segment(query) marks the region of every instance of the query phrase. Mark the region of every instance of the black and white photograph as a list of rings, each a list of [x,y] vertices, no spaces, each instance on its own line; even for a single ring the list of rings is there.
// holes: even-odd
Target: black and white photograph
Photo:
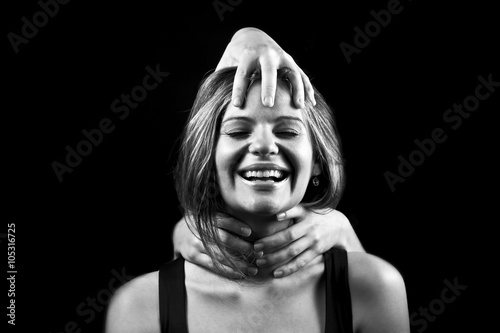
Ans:
[[[493,1],[439,2],[416,0],[345,1],[267,1],[252,0],[156,1],[115,1],[25,0],[5,3],[2,12],[4,32],[3,176],[4,206],[0,237],[3,279],[3,332],[90,333],[284,333],[412,333],[491,332],[496,326],[496,254],[497,144],[500,79],[500,21]]]

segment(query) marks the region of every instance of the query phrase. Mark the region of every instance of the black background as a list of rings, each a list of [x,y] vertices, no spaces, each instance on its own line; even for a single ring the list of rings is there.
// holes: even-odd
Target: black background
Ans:
[[[7,223],[16,223],[16,331],[63,332],[67,323],[73,321],[82,332],[101,332],[105,311],[95,311],[95,318],[77,313],[78,305],[105,293],[114,271],[134,276],[155,270],[173,256],[169,233],[180,215],[170,172],[175,156],[175,145],[203,75],[215,67],[233,33],[244,26],[257,26],[275,39],[311,77],[313,83],[335,109],[346,159],[347,189],[338,208],[349,217],[367,251],[386,259],[399,269],[406,281],[410,315],[440,298],[445,279],[468,287],[424,328],[426,332],[482,331],[496,322],[490,302],[496,303],[496,279],[492,272],[498,260],[493,261],[493,232],[498,220],[494,207],[497,146],[495,140],[499,88],[455,130],[442,119],[445,111],[474,93],[480,75],[500,82],[498,18],[489,2],[463,2],[401,1],[402,11],[348,63],[339,46],[342,41],[353,45],[354,29],[374,20],[369,11],[386,9],[388,1],[341,1],[273,2],[244,0],[233,2],[232,10],[218,16],[212,1],[188,2],[145,1],[125,2],[72,1],[59,7],[59,12],[15,53],[7,37],[8,32],[21,33],[23,15],[31,20],[40,7],[35,0],[3,4],[5,81],[2,102],[4,205],[1,233],[7,233]],[[96,128],[103,117],[111,119],[116,128],[59,183],[51,165],[55,160],[64,164],[66,144],[74,148],[84,137],[80,131]],[[399,154],[407,158],[416,148],[414,140],[429,139],[434,128],[443,128],[448,138],[402,183],[397,183],[393,192],[384,178],[384,171],[397,172]],[[110,108],[111,102],[141,83],[147,67],[157,67],[170,75],[123,121]],[[8,285],[4,283],[2,308],[6,311]],[[412,332],[423,331],[423,324],[412,325]],[[2,237],[2,251],[6,253],[6,240]]]

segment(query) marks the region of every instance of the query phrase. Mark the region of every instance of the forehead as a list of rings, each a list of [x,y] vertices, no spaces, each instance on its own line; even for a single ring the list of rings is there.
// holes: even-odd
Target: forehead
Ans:
[[[240,116],[245,116],[259,118],[273,119],[282,116],[293,116],[304,120],[301,110],[294,106],[290,92],[283,82],[278,82],[278,84],[273,107],[267,107],[262,104],[261,93],[261,82],[255,82],[248,90],[243,108],[234,107],[231,103],[228,107],[224,115],[223,120],[229,117]]]

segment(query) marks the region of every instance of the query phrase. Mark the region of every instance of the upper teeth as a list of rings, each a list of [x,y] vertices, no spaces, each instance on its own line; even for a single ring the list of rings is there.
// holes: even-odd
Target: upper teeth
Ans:
[[[246,178],[254,177],[259,178],[263,178],[272,177],[279,178],[283,177],[283,172],[279,170],[265,170],[261,171],[245,171],[242,175]]]

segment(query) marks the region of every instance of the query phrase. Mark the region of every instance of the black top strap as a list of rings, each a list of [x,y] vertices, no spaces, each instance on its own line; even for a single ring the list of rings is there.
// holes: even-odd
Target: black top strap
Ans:
[[[188,333],[187,325],[186,306],[185,271],[184,273],[184,258],[180,257],[175,260],[165,264],[161,265],[159,272],[159,305],[161,332],[182,333]]]
[[[329,333],[332,332],[353,333],[352,310],[348,271],[348,260],[346,251],[338,248],[333,248],[324,253],[325,265],[326,297],[326,319],[325,332]]]

